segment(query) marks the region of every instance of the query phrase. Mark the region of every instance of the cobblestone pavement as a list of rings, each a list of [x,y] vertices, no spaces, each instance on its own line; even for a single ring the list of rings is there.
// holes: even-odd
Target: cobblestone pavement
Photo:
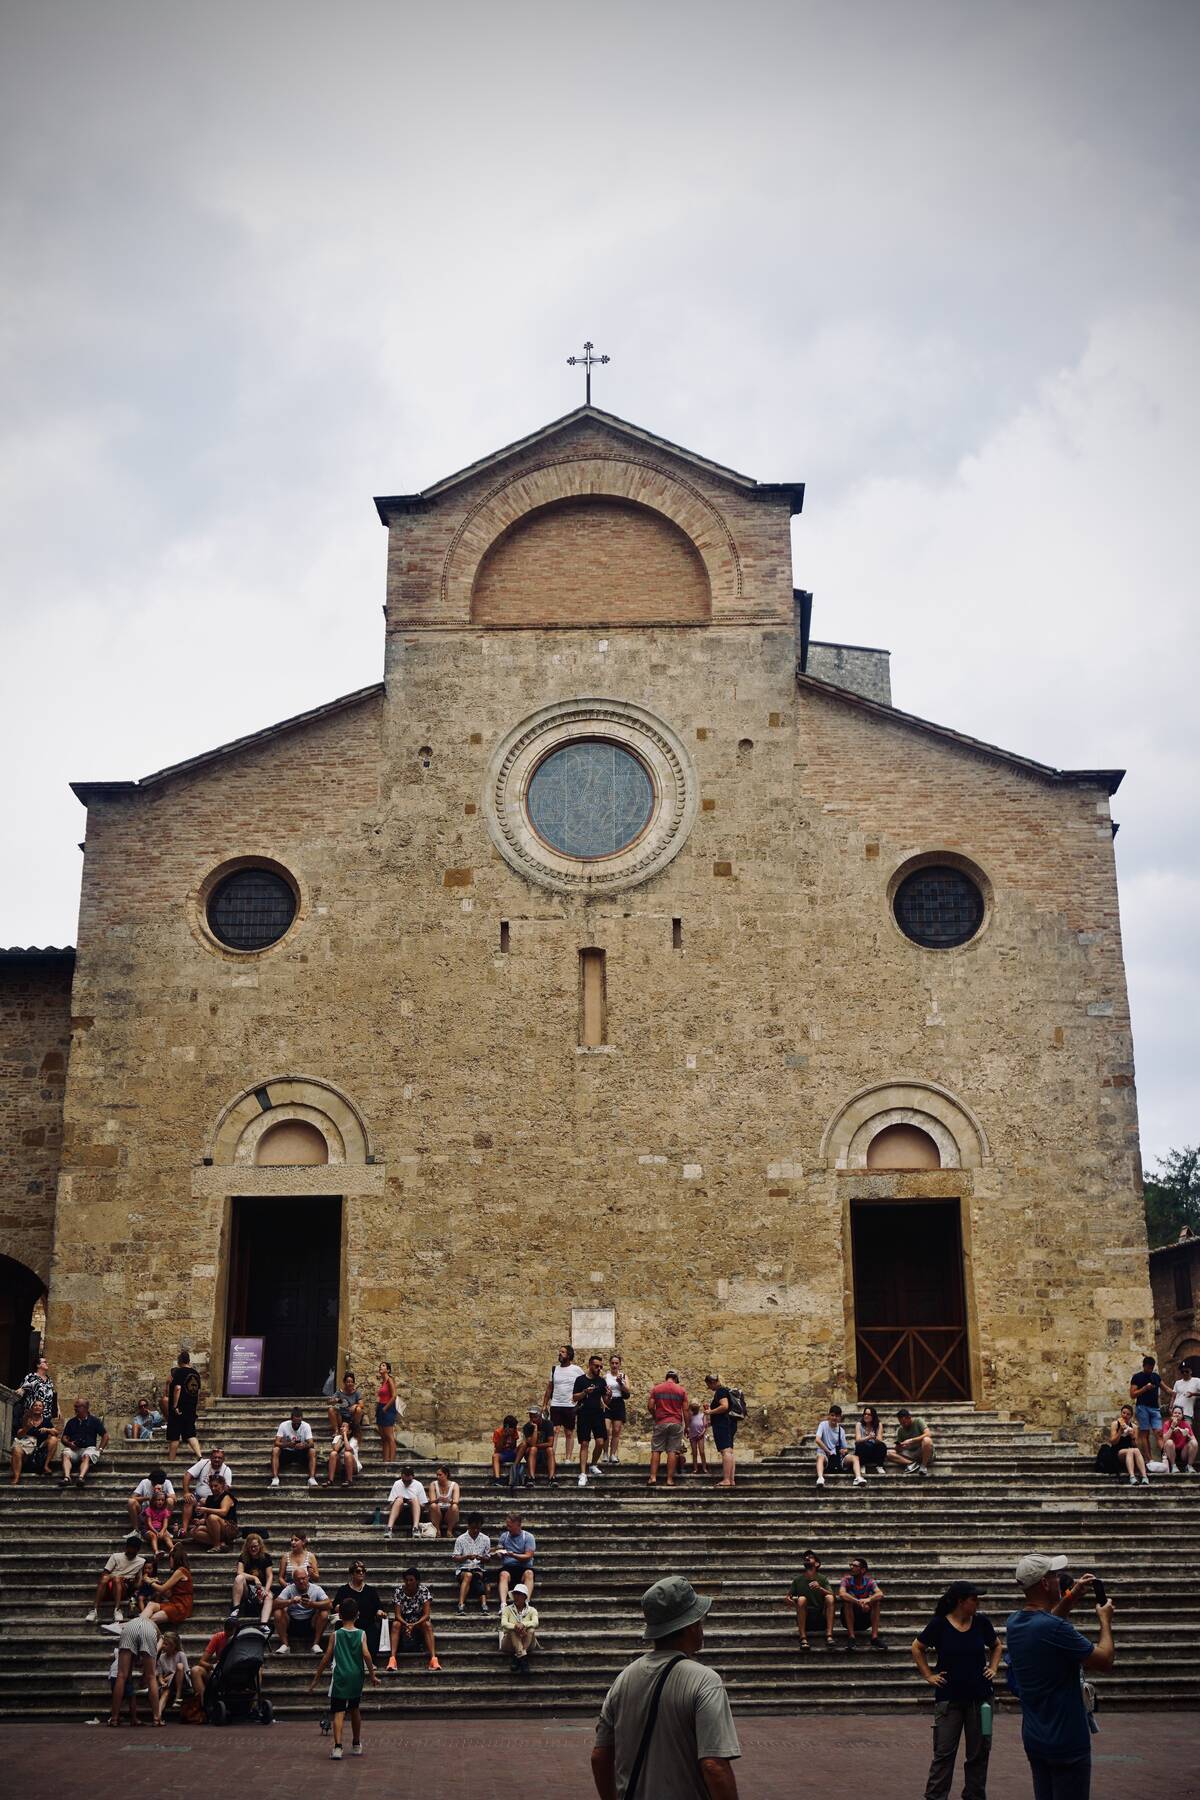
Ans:
[[[22,1800],[80,1790],[92,1800],[166,1799],[199,1792],[304,1792],[312,1777],[363,1800],[423,1791],[444,1800],[504,1800],[536,1793],[538,1800],[584,1800],[593,1792],[588,1764],[592,1731],[583,1720],[537,1718],[525,1724],[476,1719],[373,1723],[364,1713],[364,1756],[330,1766],[328,1741],[314,1725],[240,1726],[223,1729],[177,1726],[114,1731],[86,1726],[38,1727],[35,1738],[17,1724],[0,1727],[0,1754]],[[869,1713],[856,1720],[835,1717],[751,1718],[737,1723],[744,1755],[736,1766],[742,1800],[799,1800],[854,1792],[880,1800],[923,1795],[931,1731],[926,1717]],[[1093,1800],[1143,1800],[1160,1789],[1174,1800],[1200,1800],[1200,1769],[1196,1747],[1200,1714],[1156,1714],[1104,1714],[1102,1733],[1094,1741]],[[988,1785],[989,1800],[1030,1800],[1031,1788],[1015,1716],[998,1717]]]

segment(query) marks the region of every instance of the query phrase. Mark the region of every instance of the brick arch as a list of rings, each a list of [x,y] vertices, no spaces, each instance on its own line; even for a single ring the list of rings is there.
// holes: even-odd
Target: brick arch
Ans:
[[[908,1080],[899,1080],[865,1086],[842,1105],[826,1126],[820,1148],[822,1157],[835,1168],[866,1169],[869,1144],[879,1132],[895,1124],[911,1124],[925,1131],[938,1147],[942,1168],[978,1168],[989,1158],[990,1153],[984,1129],[972,1111],[950,1091],[935,1084]]]
[[[365,1123],[349,1098],[327,1082],[308,1077],[286,1076],[267,1080],[243,1091],[220,1113],[205,1154],[214,1165],[254,1164],[257,1141],[271,1126],[291,1119],[313,1124],[326,1138],[330,1164],[365,1164],[372,1158]]]
[[[467,621],[471,613],[471,597],[478,570],[493,545],[526,515],[565,500],[593,497],[629,502],[661,515],[677,526],[696,548],[708,578],[713,616],[737,606],[742,594],[742,569],[734,540],[722,515],[696,487],[652,463],[628,457],[592,455],[554,460],[510,477],[486,494],[462,520],[448,548],[441,576],[440,597],[447,616]]]

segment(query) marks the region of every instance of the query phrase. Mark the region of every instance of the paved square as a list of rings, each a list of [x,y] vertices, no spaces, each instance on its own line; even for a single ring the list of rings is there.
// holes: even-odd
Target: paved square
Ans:
[[[25,1797],[58,1796],[83,1782],[90,1800],[136,1800],[234,1787],[244,1792],[305,1792],[310,1782],[331,1783],[347,1795],[377,1800],[390,1793],[434,1792],[440,1800],[511,1800],[535,1790],[539,1800],[585,1800],[593,1791],[589,1768],[592,1725],[580,1719],[421,1721],[376,1723],[364,1716],[364,1757],[330,1766],[328,1739],[313,1725],[142,1728],[116,1731],[82,1725],[38,1730],[37,1756],[30,1756],[30,1734],[18,1725],[0,1726],[0,1749],[6,1770],[22,1769],[21,1790]],[[927,1715],[873,1714],[738,1720],[743,1755],[736,1769],[742,1800],[823,1800],[846,1791],[883,1800],[923,1794],[931,1732]],[[1200,1713],[1170,1715],[1106,1713],[1094,1749],[1092,1800],[1144,1800],[1160,1789],[1174,1800],[1200,1800],[1200,1765],[1195,1754]],[[989,1800],[1030,1800],[1031,1788],[1015,1713],[998,1717],[988,1785]]]

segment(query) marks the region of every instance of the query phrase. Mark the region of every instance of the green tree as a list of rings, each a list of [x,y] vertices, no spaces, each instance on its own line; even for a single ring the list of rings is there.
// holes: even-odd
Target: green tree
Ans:
[[[1149,1244],[1153,1248],[1175,1241],[1182,1227],[1187,1225],[1200,1237],[1200,1146],[1169,1150],[1165,1157],[1157,1159],[1156,1169],[1144,1181],[1145,1211]]]

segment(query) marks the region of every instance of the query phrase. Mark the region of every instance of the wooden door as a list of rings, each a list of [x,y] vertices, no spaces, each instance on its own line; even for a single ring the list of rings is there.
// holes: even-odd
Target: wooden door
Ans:
[[[858,1387],[861,1400],[963,1400],[971,1398],[963,1275],[959,1200],[914,1202],[852,1202],[852,1235]]]

